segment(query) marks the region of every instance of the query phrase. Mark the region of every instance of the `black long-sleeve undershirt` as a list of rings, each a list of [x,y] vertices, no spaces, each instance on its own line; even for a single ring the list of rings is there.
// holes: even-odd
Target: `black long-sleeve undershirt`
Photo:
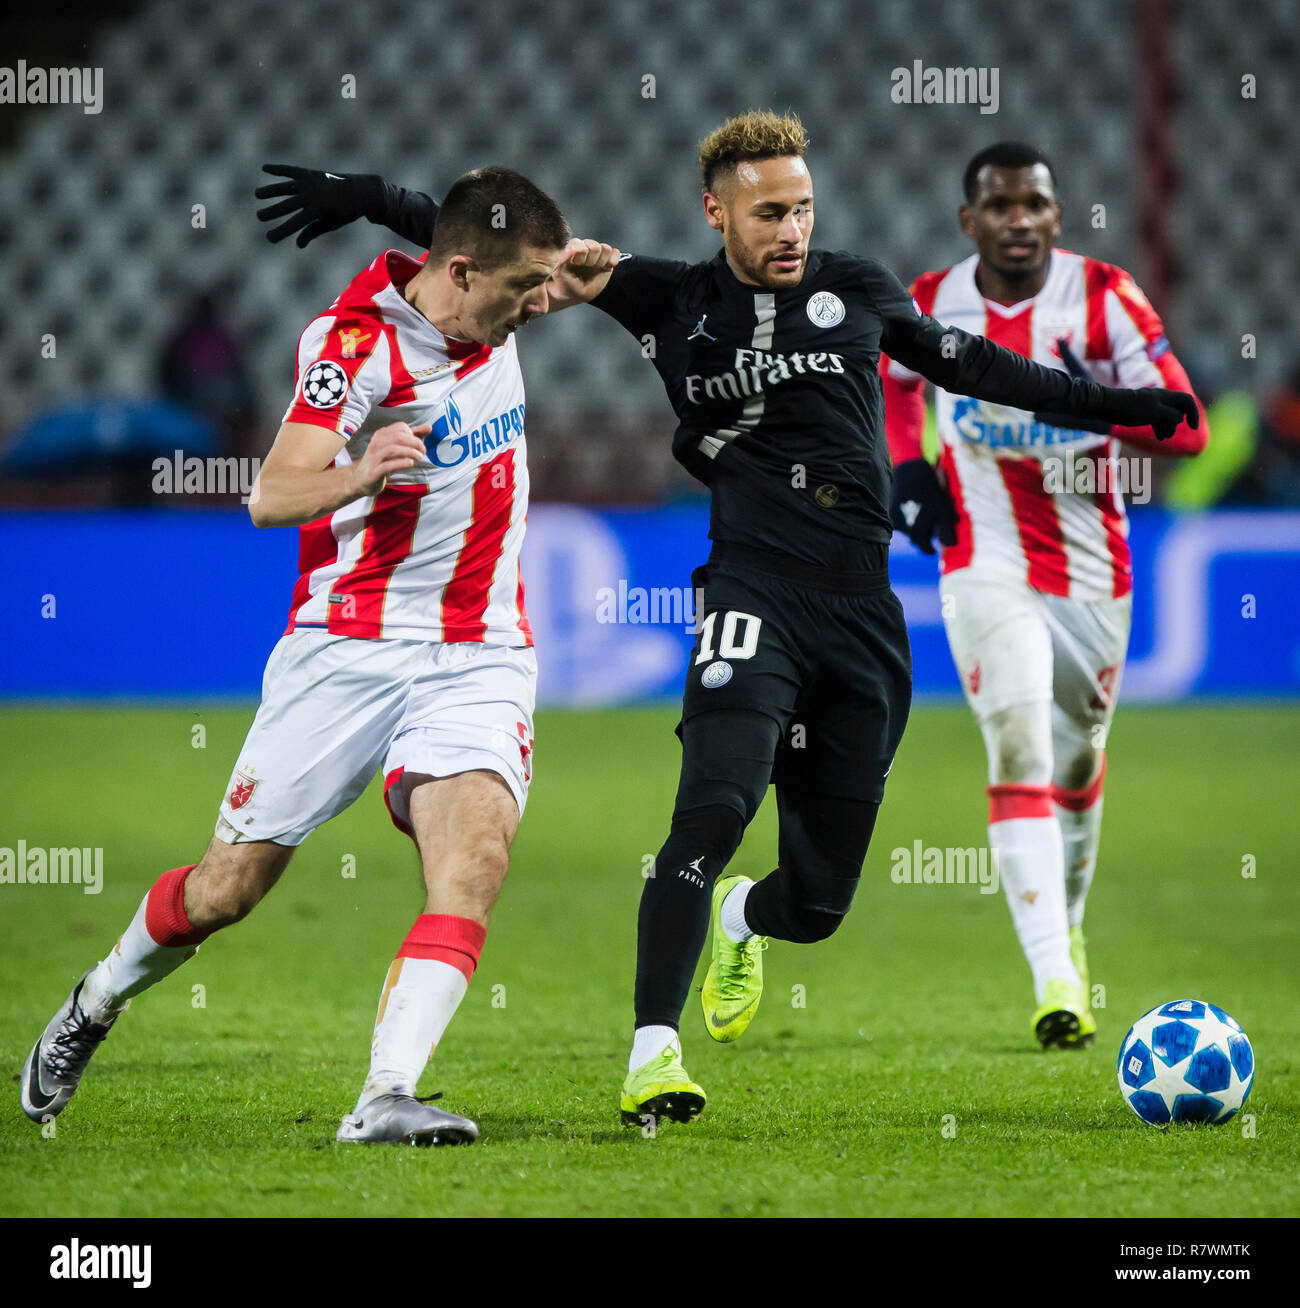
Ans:
[[[877,299],[886,321],[885,350],[890,356],[947,391],[1026,409],[1069,413],[1081,417],[1112,419],[1113,405],[1107,402],[1106,389],[1094,382],[1070,377],[1066,372],[1041,366],[1017,353],[998,346],[986,338],[940,324],[916,313],[910,296],[893,277],[882,279]],[[430,195],[385,182],[382,209],[366,215],[370,221],[389,228],[402,238],[427,249],[432,240],[438,205]]]
[[[371,222],[388,228],[402,238],[427,250],[432,242],[435,221],[439,206],[429,195],[397,186],[384,181],[382,205],[375,211],[364,214]]]

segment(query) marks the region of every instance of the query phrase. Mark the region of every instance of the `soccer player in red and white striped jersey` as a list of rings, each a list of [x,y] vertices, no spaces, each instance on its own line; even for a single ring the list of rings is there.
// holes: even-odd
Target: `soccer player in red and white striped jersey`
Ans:
[[[359,274],[299,340],[295,394],[249,501],[256,525],[300,527],[299,570],[285,632],[267,664],[260,707],[231,777],[212,842],[199,863],[163,873],[110,955],[84,976],[34,1047],[21,1080],[23,1107],[36,1121],[62,1111],[88,1060],[129,999],[180,966],[209,934],[245,916],[275,884],[298,845],[316,828],[352,803],[381,769],[391,817],[418,844],[427,900],[389,969],[376,1016],[369,1076],[336,1138],[363,1143],[459,1143],[477,1138],[474,1122],[415,1099],[418,1079],[465,993],[478,961],[531,778],[536,668],[519,564],[527,507],[523,386],[513,332],[549,307],[548,281],[562,262],[578,280],[610,269],[619,252],[596,242],[574,241],[556,203],[516,172],[492,167],[462,176],[442,204],[425,261],[390,249]]]
[[[355,499],[300,528],[300,575],[289,612],[289,630],[318,629],[343,636],[531,646],[518,563],[528,494],[524,431],[524,390],[513,333],[498,348],[445,337],[403,294],[422,266],[408,255],[389,249],[356,277],[327,312],[314,319],[299,339],[296,394],[283,419],[286,427],[309,427],[303,438],[314,450],[326,445],[336,468],[357,464],[374,436],[397,423],[432,429],[412,467],[394,472],[377,496]]]
[[[1078,422],[935,391],[940,450],[938,474],[922,456],[923,379],[895,361],[881,358],[887,437],[895,466],[894,525],[928,553],[939,534],[943,622],[967,699],[980,725],[988,753],[989,840],[1035,985],[1034,1033],[1043,1046],[1076,1046],[1094,1036],[1082,922],[1098,853],[1106,740],[1118,692],[1130,626],[1131,566],[1123,491],[1142,461],[1118,457],[1120,443],[1150,454],[1195,455],[1209,438],[1203,410],[1197,430],[1184,423],[1163,443],[1146,428],[1078,428]],[[1062,215],[1051,165],[1041,152],[1017,143],[1001,143],[976,154],[966,169],[960,220],[977,253],[952,267],[917,277],[911,288],[921,311],[1052,367],[1082,369],[1106,386],[1192,391],[1156,313],[1128,272],[1055,247]]]

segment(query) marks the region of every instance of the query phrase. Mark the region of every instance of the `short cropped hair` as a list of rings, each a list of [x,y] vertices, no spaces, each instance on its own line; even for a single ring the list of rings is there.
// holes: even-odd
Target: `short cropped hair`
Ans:
[[[515,259],[525,245],[546,249],[561,249],[570,238],[570,227],[555,201],[517,171],[492,165],[466,173],[454,183],[437,210],[429,258],[440,261],[457,254],[469,255],[482,270],[489,271]]]
[[[963,176],[963,190],[967,204],[973,204],[980,171],[986,166],[1005,168],[1026,168],[1041,164],[1047,168],[1054,187],[1056,186],[1056,175],[1049,158],[1044,152],[1021,142],[1005,141],[996,143],[980,151],[967,163]]]
[[[741,162],[790,156],[803,157],[809,143],[805,129],[796,114],[778,115],[770,111],[752,111],[729,119],[707,136],[699,145],[699,161],[704,191],[713,191],[717,179],[732,173]]]

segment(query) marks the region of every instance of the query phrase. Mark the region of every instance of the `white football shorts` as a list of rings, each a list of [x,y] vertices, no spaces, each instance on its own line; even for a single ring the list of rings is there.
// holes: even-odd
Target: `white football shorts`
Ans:
[[[355,801],[382,766],[386,798],[394,824],[411,834],[400,779],[404,770],[439,777],[480,769],[496,772],[508,785],[523,816],[531,774],[537,660],[533,648],[337,636],[324,631],[299,630],[281,637],[264,672],[261,704],[242,748],[219,812],[215,835],[228,842],[267,840],[292,847]]]
[[[950,647],[970,707],[979,721],[1019,704],[1052,700],[1069,719],[1081,724],[1109,723],[1117,697],[1129,638],[1132,596],[1090,602],[1039,592],[1024,584],[982,577],[969,567],[941,576],[942,613]]]

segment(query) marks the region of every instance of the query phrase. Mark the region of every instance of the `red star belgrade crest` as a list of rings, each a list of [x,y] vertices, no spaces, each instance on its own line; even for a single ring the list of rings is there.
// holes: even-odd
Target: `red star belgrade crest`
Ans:
[[[236,772],[234,783],[228,797],[229,806],[233,810],[237,810],[243,807],[251,798],[257,785],[257,781],[240,772]]]

